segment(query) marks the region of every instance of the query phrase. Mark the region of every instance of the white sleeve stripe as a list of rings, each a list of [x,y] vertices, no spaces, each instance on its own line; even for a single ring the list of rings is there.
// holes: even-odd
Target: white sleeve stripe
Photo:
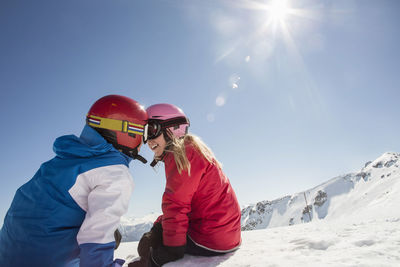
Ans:
[[[90,190],[88,188],[87,182],[83,177],[82,175],[79,175],[76,180],[75,184],[70,188],[69,193],[75,202],[86,212],[88,207],[87,204],[87,197],[89,193]]]
[[[117,229],[121,216],[126,213],[131,195],[133,190],[133,181],[128,169],[125,165],[111,165],[93,169],[79,175],[76,182],[69,192],[80,207],[86,211],[85,219],[78,234],[77,239],[79,244],[88,243],[108,243],[114,241],[114,231]]]

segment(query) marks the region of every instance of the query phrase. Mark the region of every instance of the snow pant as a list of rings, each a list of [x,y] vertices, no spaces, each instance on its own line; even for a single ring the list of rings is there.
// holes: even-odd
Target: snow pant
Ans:
[[[216,256],[226,254],[226,252],[219,252],[210,250],[200,246],[193,242],[188,235],[186,245],[181,247],[171,247],[165,246],[161,243],[159,246],[150,249],[150,255],[147,267],[158,267],[170,262],[175,261],[181,258],[186,254],[197,256],[207,256],[205,257]]]
[[[161,223],[155,223],[152,229],[148,232],[144,234],[139,242],[138,247],[138,252],[140,257],[141,257],[140,261],[131,262],[128,266],[131,267],[156,267],[161,266],[169,262],[178,260],[184,256],[184,254],[188,254],[196,256],[215,256],[222,255],[229,252],[219,252],[208,249],[201,246],[192,241],[192,240],[188,235],[186,245],[177,247],[168,247],[163,244],[162,232],[162,228]]]
[[[187,241],[186,246],[185,253],[188,254],[196,256],[214,256],[223,255],[227,253],[228,252],[219,252],[210,250],[200,246],[193,242],[191,238],[188,235],[187,237]]]

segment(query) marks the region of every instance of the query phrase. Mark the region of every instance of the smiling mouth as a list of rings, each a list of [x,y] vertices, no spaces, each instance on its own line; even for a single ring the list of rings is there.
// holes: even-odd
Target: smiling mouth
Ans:
[[[152,151],[153,150],[159,146],[158,144],[153,144],[155,145],[151,146]]]

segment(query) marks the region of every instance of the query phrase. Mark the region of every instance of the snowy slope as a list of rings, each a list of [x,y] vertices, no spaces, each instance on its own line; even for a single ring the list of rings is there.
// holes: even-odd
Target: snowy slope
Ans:
[[[281,227],[242,232],[242,247],[234,253],[216,257],[198,257],[186,255],[183,259],[166,265],[166,267],[191,266],[207,267],[216,266],[224,266],[228,267],[243,266],[336,266],[368,266],[372,267],[383,266],[400,266],[400,218],[389,220],[380,219],[374,220],[366,220],[358,217],[355,223],[350,220],[342,220],[325,222],[319,221],[291,226]],[[118,258],[124,258],[129,262],[138,257],[136,250],[137,242],[122,243],[114,255]]]
[[[358,172],[345,175],[334,178],[312,189],[272,201],[262,201],[246,207],[242,209],[242,229],[246,230],[263,229],[273,227],[290,225],[317,220],[324,219],[328,220],[332,218],[346,217],[356,212],[363,211],[368,213],[372,217],[379,215],[379,209],[372,211],[375,205],[384,203],[388,205],[396,204],[392,202],[393,194],[396,194],[396,189],[392,187],[392,183],[400,180],[400,154],[396,153],[385,153],[373,162],[369,162]]]
[[[242,231],[242,246],[238,251],[223,256],[210,258],[202,257],[196,257],[187,255],[179,261],[165,265],[168,266],[299,266],[400,266],[400,155],[396,153],[386,153],[372,162],[368,162],[359,172],[337,177],[312,189],[305,191],[310,213],[303,213],[305,207],[304,192],[285,197],[272,201],[263,201],[247,207],[242,210],[242,228],[261,230]],[[136,250],[137,242],[124,242],[116,252],[116,257],[125,259],[129,262],[138,257]],[[301,223],[309,221],[309,214],[312,220],[310,223]]]

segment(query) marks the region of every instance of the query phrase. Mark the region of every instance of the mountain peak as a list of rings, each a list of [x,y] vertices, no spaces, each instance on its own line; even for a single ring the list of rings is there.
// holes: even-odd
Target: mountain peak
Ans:
[[[387,176],[390,176],[398,171],[400,164],[400,154],[395,152],[387,152],[382,155],[373,161],[368,161],[365,165],[357,175],[362,177],[365,181],[373,177],[378,177],[383,178]]]

